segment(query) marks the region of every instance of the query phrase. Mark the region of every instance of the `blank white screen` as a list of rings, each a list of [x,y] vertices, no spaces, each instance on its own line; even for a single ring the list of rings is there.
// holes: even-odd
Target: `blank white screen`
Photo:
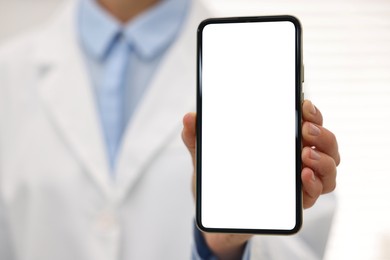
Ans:
[[[295,185],[296,153],[295,149],[296,127],[295,94],[295,26],[290,22],[254,22],[252,23],[231,23],[209,24],[203,29],[202,60],[202,141],[201,218],[203,226],[207,228],[262,229],[292,230],[296,223],[296,189]]]

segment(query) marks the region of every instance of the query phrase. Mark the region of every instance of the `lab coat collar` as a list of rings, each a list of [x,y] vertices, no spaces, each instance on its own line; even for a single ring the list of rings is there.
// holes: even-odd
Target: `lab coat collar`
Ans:
[[[75,156],[90,177],[101,189],[106,196],[111,196],[111,185],[108,164],[101,130],[96,109],[94,94],[87,76],[87,71],[84,65],[76,34],[76,1],[69,1],[54,20],[38,33],[33,50],[33,60],[37,69],[38,81],[38,91],[49,117],[65,144]]]
[[[71,1],[60,15],[40,35],[37,41],[34,55],[37,68],[39,72],[39,91],[49,116],[65,143],[74,154],[91,178],[109,199],[119,202],[126,196],[148,167],[163,149],[164,145],[181,133],[182,118],[187,111],[194,111],[195,96],[196,70],[195,54],[196,50],[196,30],[199,23],[208,14],[197,1],[191,1],[190,14],[185,22],[183,32],[172,46],[168,49],[160,68],[134,114],[131,122],[125,132],[123,143],[119,152],[115,180],[110,179],[108,163],[101,126],[100,127],[94,95],[83,60],[83,54],[80,49],[76,29],[76,3]]]

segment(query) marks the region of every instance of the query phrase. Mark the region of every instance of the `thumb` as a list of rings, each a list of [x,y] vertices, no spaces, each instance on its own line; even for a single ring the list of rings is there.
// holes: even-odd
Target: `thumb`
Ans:
[[[183,124],[182,137],[183,141],[190,153],[192,158],[193,163],[195,162],[196,134],[196,113],[192,112],[186,114],[183,118]]]

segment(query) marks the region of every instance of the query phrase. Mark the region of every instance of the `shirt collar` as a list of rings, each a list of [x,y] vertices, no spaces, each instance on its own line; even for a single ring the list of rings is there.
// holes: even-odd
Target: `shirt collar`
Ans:
[[[151,59],[166,49],[173,40],[179,30],[188,8],[190,0],[163,0],[150,9],[131,20],[129,23],[123,25],[106,11],[94,0],[81,0],[79,8],[79,30],[81,42],[88,53],[99,59],[103,59],[120,32],[122,31],[129,44],[131,44],[136,54],[145,59]]]
[[[110,15],[100,6],[93,0],[84,0],[80,1],[78,22],[80,38],[81,42],[88,53],[89,54],[99,59],[103,59],[109,48],[109,47],[120,30],[121,26],[119,22]]]

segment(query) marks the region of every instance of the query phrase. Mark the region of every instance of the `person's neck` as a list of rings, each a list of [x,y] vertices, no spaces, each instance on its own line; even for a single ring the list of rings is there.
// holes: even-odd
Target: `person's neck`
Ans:
[[[152,6],[156,4],[159,0],[97,0],[106,10],[120,21],[120,22],[125,23],[129,21],[136,16],[140,14]]]

